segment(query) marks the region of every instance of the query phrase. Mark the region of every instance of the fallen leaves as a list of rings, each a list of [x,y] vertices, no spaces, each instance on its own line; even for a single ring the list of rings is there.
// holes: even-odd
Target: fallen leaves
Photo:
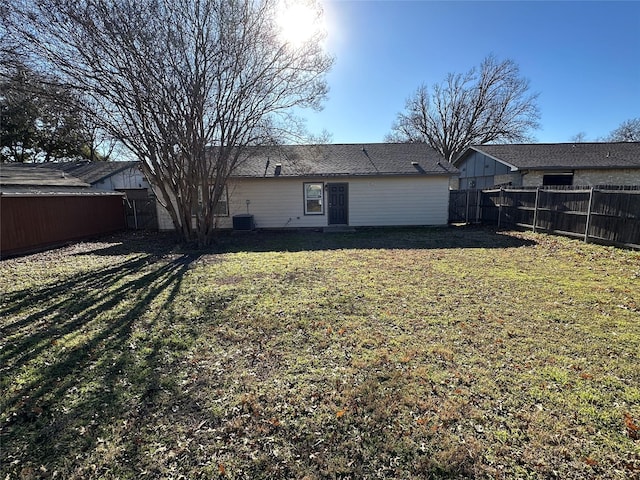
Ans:
[[[624,412],[624,423],[626,430],[627,435],[633,440],[640,440],[640,427],[636,423],[632,416],[628,412]]]

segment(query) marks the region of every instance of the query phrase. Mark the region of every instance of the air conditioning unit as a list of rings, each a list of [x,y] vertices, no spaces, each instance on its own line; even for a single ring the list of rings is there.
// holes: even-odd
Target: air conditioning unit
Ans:
[[[233,216],[233,229],[239,231],[250,231],[254,229],[254,219],[253,215],[249,214],[241,214]]]

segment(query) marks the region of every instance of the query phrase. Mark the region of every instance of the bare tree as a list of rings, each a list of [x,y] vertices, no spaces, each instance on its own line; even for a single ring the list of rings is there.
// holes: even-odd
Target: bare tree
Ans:
[[[640,142],[640,117],[624,121],[614,130],[610,134],[607,139],[607,141],[614,142]]]
[[[528,131],[538,128],[539,111],[536,104],[537,94],[529,94],[529,81],[520,76],[519,67],[511,60],[498,61],[494,56],[487,56],[478,69],[473,69],[465,74],[449,74],[443,83],[434,85],[430,91],[424,84],[407,100],[404,112],[399,113],[387,140],[394,141],[427,143],[439,152],[450,162],[469,145],[493,142],[514,142],[530,140]]]
[[[577,143],[583,143],[587,141],[587,137],[586,132],[580,131],[569,139],[570,142]]]
[[[279,33],[277,17],[280,2],[273,0],[22,0],[11,16],[10,26],[39,56],[42,62],[60,71],[71,84],[93,100],[98,125],[120,141],[141,160],[143,169],[184,240],[206,245],[212,240],[215,229],[214,214],[226,182],[236,166],[246,158],[246,146],[272,142],[286,134],[293,124],[288,113],[292,107],[318,107],[327,93],[325,75],[333,61],[321,49],[322,32],[317,32],[302,43],[287,43]]]

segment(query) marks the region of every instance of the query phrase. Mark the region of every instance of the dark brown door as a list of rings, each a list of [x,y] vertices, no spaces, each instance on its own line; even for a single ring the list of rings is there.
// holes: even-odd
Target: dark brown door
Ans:
[[[348,183],[328,183],[329,204],[328,206],[329,212],[328,225],[348,225]]]

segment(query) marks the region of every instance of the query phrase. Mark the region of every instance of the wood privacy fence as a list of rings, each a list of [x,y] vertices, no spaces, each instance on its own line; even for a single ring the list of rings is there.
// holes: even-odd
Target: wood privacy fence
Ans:
[[[548,188],[526,189],[503,189],[451,191],[449,223],[479,223],[496,225],[500,227],[518,226],[542,232],[553,233],[580,238],[587,242],[595,242],[640,248],[640,189],[618,190],[606,188],[587,187],[579,189],[557,189]]]
[[[124,197],[120,194],[87,194],[65,195],[58,194],[20,195],[9,195],[1,194],[0,199],[0,256],[4,257],[27,253],[65,244],[72,241],[88,238],[125,229]]]

